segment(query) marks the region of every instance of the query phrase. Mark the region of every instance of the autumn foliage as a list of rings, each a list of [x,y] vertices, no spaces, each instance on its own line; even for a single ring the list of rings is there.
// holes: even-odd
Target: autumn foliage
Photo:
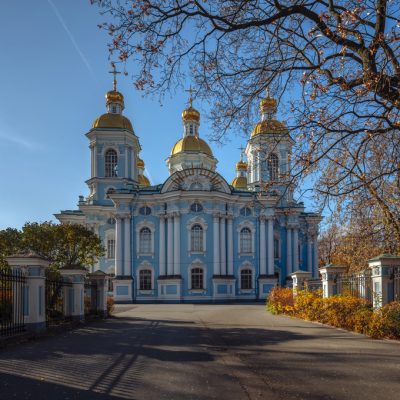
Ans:
[[[371,305],[365,300],[360,298],[349,296],[335,296],[323,299],[321,291],[310,292],[304,291],[298,291],[297,296],[293,299],[293,291],[289,288],[274,288],[269,295],[267,302],[267,310],[275,314],[283,314],[308,320],[318,322],[368,335],[375,338],[383,338],[400,339],[400,302],[393,302],[379,309],[374,311]]]

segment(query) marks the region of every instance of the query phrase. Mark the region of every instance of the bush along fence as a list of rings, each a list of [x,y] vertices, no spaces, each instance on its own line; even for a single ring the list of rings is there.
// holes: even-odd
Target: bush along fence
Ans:
[[[322,280],[318,281],[309,279],[310,275],[307,271],[297,271],[292,274],[293,288],[274,288],[268,298],[267,308],[274,313],[282,313],[305,319],[324,323],[365,334],[378,338],[387,338],[400,339],[400,257],[388,254],[384,254],[368,261],[368,267],[365,271],[351,275],[345,273],[346,267],[331,264],[320,268]]]
[[[107,298],[108,284],[108,276],[102,272],[87,273],[86,269],[80,266],[69,266],[60,269],[60,276],[56,278],[46,278],[46,272],[51,262],[34,254],[30,253],[11,256],[6,258],[11,269],[0,271],[0,337],[9,336],[25,331],[40,332],[52,326],[72,321],[84,321],[89,315],[94,314],[106,317],[108,304]]]

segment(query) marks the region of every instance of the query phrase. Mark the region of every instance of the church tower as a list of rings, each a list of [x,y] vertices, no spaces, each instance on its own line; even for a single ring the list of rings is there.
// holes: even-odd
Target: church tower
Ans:
[[[247,163],[243,160],[243,148],[241,148],[241,155],[240,159],[236,164],[236,176],[232,182],[231,184],[235,189],[240,190],[247,190],[248,186],[247,177],[247,171],[248,167]]]
[[[276,119],[277,107],[277,103],[275,99],[271,97],[267,90],[267,97],[261,100],[260,105],[261,120],[255,126],[248,141],[245,152],[248,160],[248,183],[249,189],[257,191],[262,191],[281,195],[285,194],[288,201],[292,201],[292,190],[288,190],[290,179],[290,157],[294,141],[291,137],[287,128],[284,123]]]
[[[138,182],[137,160],[140,149],[139,141],[133,130],[130,120],[122,114],[124,107],[124,97],[117,89],[116,74],[118,74],[113,63],[113,70],[111,72],[114,76],[113,89],[105,94],[107,112],[103,114],[95,120],[90,131],[86,135],[90,142],[91,156],[91,176],[87,183],[90,189],[90,193],[87,200],[88,204],[97,204],[99,205],[108,203],[107,196],[108,191],[116,190],[124,187],[128,184],[136,186]]]
[[[200,112],[193,108],[192,89],[190,89],[189,106],[182,113],[182,118],[184,130],[183,137],[175,143],[167,160],[168,169],[171,175],[177,171],[193,168],[203,168],[215,172],[217,161],[214,157],[210,147],[204,140],[199,137],[200,117]]]

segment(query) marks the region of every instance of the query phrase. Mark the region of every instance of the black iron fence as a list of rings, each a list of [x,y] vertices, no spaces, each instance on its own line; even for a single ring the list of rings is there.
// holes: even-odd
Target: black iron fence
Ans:
[[[47,326],[60,324],[67,321],[71,320],[70,316],[74,306],[73,302],[72,283],[64,281],[62,277],[58,278],[46,279],[45,289],[46,305],[46,322]]]
[[[338,274],[334,280],[334,294],[343,295],[349,295],[354,297],[363,298],[372,303],[373,299],[372,284],[371,271],[367,271],[362,274],[349,275],[345,274]]]
[[[96,281],[92,281],[88,279],[86,281],[85,279],[84,292],[84,299],[85,315],[93,315],[97,314],[98,310],[98,286]]]
[[[321,279],[307,279],[304,283],[304,289],[309,291],[313,291],[322,290],[322,283]]]
[[[400,267],[393,267],[390,272],[389,281],[389,292],[391,288],[392,294],[392,296],[390,292],[387,300],[392,301],[400,301]]]
[[[9,336],[25,331],[24,314],[24,302],[28,301],[24,286],[26,282],[26,278],[22,275],[21,271],[15,271],[4,269],[0,269],[0,336]]]

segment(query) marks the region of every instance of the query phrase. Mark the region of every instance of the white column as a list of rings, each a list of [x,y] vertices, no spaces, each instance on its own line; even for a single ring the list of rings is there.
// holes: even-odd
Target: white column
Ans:
[[[115,254],[115,276],[122,276],[123,272],[122,271],[122,220],[120,217],[116,217],[116,230],[115,245],[116,249]]]
[[[162,276],[166,275],[165,256],[165,219],[164,215],[161,215],[160,218],[159,231],[160,229],[159,236],[159,275]]]
[[[213,243],[214,241],[213,253],[214,275],[219,275],[221,274],[220,269],[220,257],[219,250],[220,252],[219,235],[219,215],[215,214],[213,218]]]
[[[268,218],[268,275],[274,275],[274,236],[273,225],[274,221],[271,217],[269,220]]]
[[[168,215],[167,228],[167,275],[173,275],[173,219],[172,215]]]
[[[314,266],[313,277],[317,278],[319,276],[318,261],[318,243],[317,236],[316,234],[314,241],[314,255],[313,253],[314,263],[313,261]]]
[[[307,245],[307,271],[312,273],[312,239],[310,238],[308,238]]]
[[[226,224],[225,220],[225,216],[222,216],[220,220],[220,257],[221,267],[220,271],[221,275],[225,275],[227,274],[226,263],[226,232],[225,228]]]
[[[92,144],[90,147],[91,153],[91,177],[94,177],[95,176],[94,165],[95,147]]]
[[[125,146],[125,166],[124,177],[129,178],[129,173],[128,156],[128,148],[129,147]]]
[[[130,217],[128,217],[124,219],[124,262],[123,275],[127,276],[131,276],[132,274],[131,263],[131,225],[130,223],[131,221]]]
[[[266,267],[267,263],[266,254],[266,250],[265,229],[265,217],[262,217],[260,221],[260,275],[266,275],[267,273]]]
[[[228,230],[227,234],[228,258],[227,260],[228,264],[227,266],[228,274],[229,275],[233,276],[233,220],[231,216],[229,216],[228,219],[227,230]]]
[[[98,176],[97,165],[97,148],[98,147],[94,146],[93,151],[93,173],[92,177],[96,177]]]
[[[287,252],[286,250],[287,262],[286,264],[287,268],[286,275],[288,276],[293,272],[292,269],[292,243],[291,238],[292,234],[292,230],[288,225],[286,229],[287,233]]]
[[[293,271],[297,271],[299,268],[299,258],[298,239],[298,227],[294,227],[293,230]]]
[[[174,271],[173,275],[180,275],[180,218],[179,213],[175,213],[174,220]]]

